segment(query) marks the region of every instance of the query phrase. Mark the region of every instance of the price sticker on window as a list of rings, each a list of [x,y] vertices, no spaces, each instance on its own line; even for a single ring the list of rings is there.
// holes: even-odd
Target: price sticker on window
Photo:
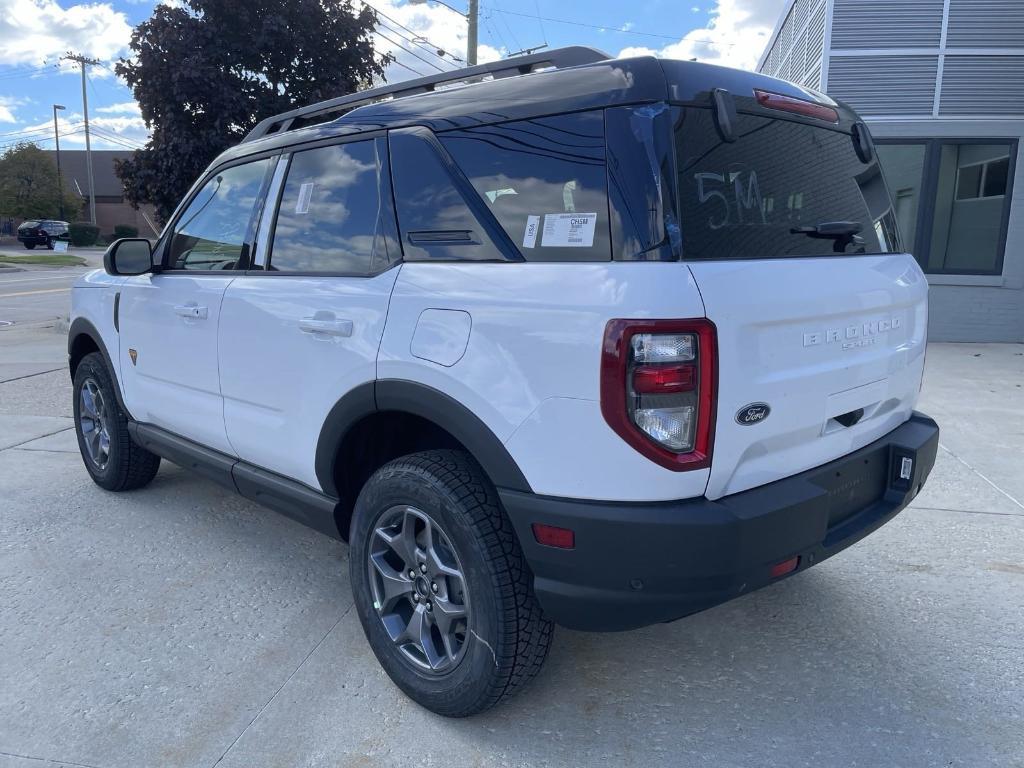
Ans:
[[[597,217],[597,213],[558,213],[556,214],[545,214],[541,243],[542,247],[593,247]]]

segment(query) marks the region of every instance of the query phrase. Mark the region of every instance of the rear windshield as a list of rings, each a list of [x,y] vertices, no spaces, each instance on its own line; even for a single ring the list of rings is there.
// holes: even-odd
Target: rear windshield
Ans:
[[[787,120],[739,114],[734,143],[724,143],[715,127],[711,109],[688,108],[680,110],[675,127],[675,136],[684,258],[691,259],[738,259],[892,252],[900,249],[890,199],[877,162],[861,162],[850,134]]]

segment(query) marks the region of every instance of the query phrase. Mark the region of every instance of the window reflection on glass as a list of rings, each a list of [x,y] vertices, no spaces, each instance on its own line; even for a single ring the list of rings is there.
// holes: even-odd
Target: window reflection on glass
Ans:
[[[249,244],[247,240],[262,187],[274,162],[271,157],[222,170],[210,179],[193,199],[176,224],[170,243],[169,265],[175,269],[203,270],[244,269],[248,267]]]
[[[926,269],[933,272],[998,273],[1002,255],[1002,236],[1009,177],[1010,144],[942,143],[940,149],[932,238]]]
[[[339,272],[351,274],[367,274],[371,272],[375,244],[379,228],[381,206],[379,176],[380,164],[374,139],[318,148],[296,153],[292,158],[280,203],[272,244],[269,270],[290,272]]]
[[[918,212],[922,195],[926,150],[926,144],[883,144],[876,147],[878,156],[892,197],[896,217],[901,235],[904,248],[911,253],[917,254],[916,245]]]
[[[555,116],[442,133],[440,139],[527,261],[598,261],[611,259],[608,217],[608,202],[603,115],[600,111]]]

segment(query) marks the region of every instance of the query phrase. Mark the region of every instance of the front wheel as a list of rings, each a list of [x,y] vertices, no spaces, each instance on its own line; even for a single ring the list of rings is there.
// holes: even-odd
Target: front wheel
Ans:
[[[499,507],[495,491],[474,460],[461,451],[420,452],[390,462],[375,473],[362,490],[356,504],[350,534],[350,575],[356,608],[370,646],[392,681],[417,703],[443,716],[460,717],[483,712],[518,690],[537,674],[548,652],[554,627],[543,615],[533,593],[532,580],[511,525]]]
[[[82,358],[75,371],[73,384],[74,392],[73,410],[77,438],[82,458],[88,472],[96,484],[110,491],[129,490],[145,486],[156,476],[160,462],[160,457],[134,443],[128,433],[128,418],[120,406],[115,391],[116,385],[101,354],[95,351]]]
[[[34,243],[24,242],[24,247],[29,250],[31,250],[35,248],[35,244]]]

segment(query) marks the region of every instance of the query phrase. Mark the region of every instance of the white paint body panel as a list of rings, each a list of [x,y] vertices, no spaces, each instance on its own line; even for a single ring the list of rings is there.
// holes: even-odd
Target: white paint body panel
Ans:
[[[315,453],[320,431],[332,407],[347,392],[375,378],[377,353],[384,330],[391,293],[401,268],[396,267],[375,277],[298,276],[276,275],[239,276],[226,291],[221,328],[221,383],[224,399],[224,420],[231,445],[241,459],[320,489],[315,473]],[[302,331],[300,322],[316,317],[338,324],[339,335]],[[350,335],[344,335],[345,322],[351,322]]]
[[[908,419],[917,400],[923,370],[927,328],[927,283],[917,263],[908,255],[889,255],[690,263],[709,316],[718,328],[719,364],[718,410],[712,469],[706,496],[716,498],[796,474],[850,453],[879,438]],[[767,419],[746,427],[735,422],[735,413],[754,402],[766,402],[772,409]],[[847,428],[829,419],[859,408],[866,410],[861,421]]]
[[[136,420],[152,424],[221,452],[231,454],[232,450],[226,436],[220,387],[218,349],[218,330],[224,293],[234,276],[174,272],[154,275],[148,274],[125,279],[121,287],[119,360],[125,406]],[[183,316],[189,307],[200,311],[201,317]],[[137,362],[132,364],[128,349],[137,349]]]
[[[609,263],[561,263],[473,264],[411,263],[404,265],[396,283],[378,363],[378,377],[419,382],[444,392],[471,410],[502,440],[536,493],[568,497],[625,500],[677,499],[703,494],[709,471],[676,472],[658,466],[630,447],[609,428],[600,413],[599,369],[605,324],[614,317],[671,318],[703,317],[704,309],[687,265],[676,263]],[[428,309],[462,310],[472,316],[472,330],[464,356],[450,367],[415,358],[409,344],[422,312]]]
[[[104,270],[100,269],[85,274],[76,280],[71,290],[71,310],[70,319],[85,318],[100,333],[102,342],[112,363],[116,368],[115,373],[123,400],[124,392],[119,367],[119,344],[118,333],[114,326],[113,318],[114,298],[124,281],[124,277],[108,275]]]

